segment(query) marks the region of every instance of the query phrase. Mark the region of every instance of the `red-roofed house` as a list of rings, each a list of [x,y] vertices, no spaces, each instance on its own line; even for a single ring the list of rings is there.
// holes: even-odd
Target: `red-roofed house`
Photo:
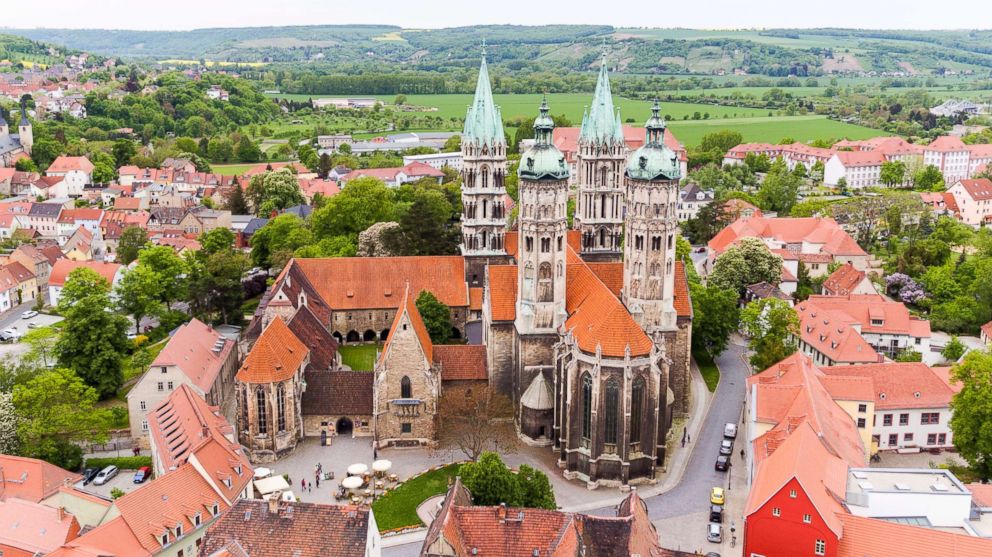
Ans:
[[[864,271],[856,269],[852,264],[848,263],[842,266],[832,273],[823,283],[822,289],[824,295],[833,296],[844,296],[852,294],[877,294],[875,287]]]
[[[442,171],[420,162],[414,162],[402,167],[360,169],[351,171],[340,179],[341,186],[346,186],[347,182],[360,177],[372,177],[382,180],[387,186],[396,187],[405,183],[412,182],[425,178],[435,178],[439,184],[445,175]]]
[[[123,266],[116,263],[107,263],[95,261],[74,261],[70,259],[59,259],[53,266],[47,283],[49,294],[49,301],[51,305],[56,306],[64,284],[71,272],[79,268],[84,267],[91,269],[101,275],[112,288],[121,280]]]
[[[35,555],[45,555],[77,537],[80,531],[80,525],[74,516],[66,512],[64,508],[54,508],[41,504],[15,498],[0,500],[0,553],[5,557],[31,557]]]
[[[843,179],[849,189],[857,189],[880,185],[881,169],[883,164],[887,160],[881,152],[873,151],[837,151],[826,164],[824,170],[824,184],[833,187],[837,187]]]
[[[860,295],[852,294],[845,296],[830,296],[814,295],[801,305],[839,312],[846,316],[841,318],[856,328],[861,337],[877,351],[890,357],[894,357],[904,351],[910,350],[926,354],[930,351],[931,330],[929,321],[913,317],[903,303],[887,300],[880,295]]]
[[[966,224],[976,227],[992,223],[992,180],[986,178],[959,180],[946,191],[954,197],[957,207],[957,214],[959,219]]]
[[[235,341],[227,338],[211,327],[194,318],[177,329],[166,345],[127,395],[132,437],[147,446],[150,421],[148,415],[176,390],[185,385],[212,406],[217,406],[228,419],[233,420],[235,412],[234,376],[238,366],[238,347]]]
[[[980,331],[980,337],[983,343],[987,345],[992,344],[992,321],[991,321],[981,326]]]
[[[970,165],[970,152],[967,146],[959,138],[952,136],[940,136],[924,148],[923,156],[923,164],[937,167],[944,176],[945,183],[952,183],[969,177]]]
[[[46,176],[62,177],[66,188],[66,194],[71,197],[78,197],[82,196],[84,187],[92,183],[92,175],[94,167],[93,163],[87,158],[83,156],[74,157],[62,155],[55,159],[46,171]]]

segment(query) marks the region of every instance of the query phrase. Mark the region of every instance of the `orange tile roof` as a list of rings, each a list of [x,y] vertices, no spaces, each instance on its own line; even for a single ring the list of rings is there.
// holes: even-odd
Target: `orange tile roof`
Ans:
[[[824,373],[831,375],[858,376],[871,378],[874,388],[876,409],[937,408],[948,407],[955,391],[923,362],[887,362],[877,364],[827,367],[823,369]]]
[[[141,203],[142,199],[131,197],[117,197],[114,201],[113,208],[117,210],[137,210],[141,208]]]
[[[631,356],[642,356],[650,353],[654,345],[620,301],[577,254],[570,246],[567,252],[567,271],[565,308],[569,316],[565,322],[565,328],[574,335],[578,348],[593,355],[600,349],[605,356],[624,357],[629,346]]]
[[[952,366],[935,366],[930,368],[935,375],[939,378],[955,393],[959,392],[962,388],[961,382],[953,379],[951,374]]]
[[[992,508],[992,484],[970,483],[965,485],[972,494],[972,499],[975,505],[982,508]]]
[[[327,304],[335,310],[380,308],[396,308],[406,284],[416,293],[425,290],[432,292],[441,302],[451,307],[467,307],[469,303],[468,287],[465,281],[464,258],[457,256],[413,256],[409,257],[373,257],[294,259],[290,264],[298,267]]]
[[[488,380],[486,345],[438,345],[433,347],[433,361],[441,365],[441,374],[442,380]]]
[[[57,222],[72,224],[79,220],[84,220],[101,221],[104,212],[103,209],[81,208],[76,208],[74,209],[63,209],[59,217],[59,221]]]
[[[967,147],[960,138],[952,136],[948,136],[940,136],[933,141],[927,146],[927,150],[933,151],[954,152],[966,151]]]
[[[992,199],[992,181],[987,178],[981,178],[979,179],[962,179],[959,182],[967,194],[975,201],[986,201]]]
[[[106,557],[110,555],[117,557],[150,557],[151,553],[139,542],[125,520],[120,516],[91,530],[48,555],[48,557]]]
[[[909,555],[939,555],[949,557],[987,557],[992,554],[992,539],[953,533],[930,528],[901,524],[885,520],[857,516],[838,511],[836,515],[842,525],[843,531],[836,552],[837,557],[905,557]]]
[[[886,160],[883,154],[880,152],[872,150],[873,151],[837,151],[835,154],[845,168],[856,167],[881,166]]]
[[[623,287],[623,262],[605,262],[601,263],[593,262],[587,262],[586,264],[593,272],[609,289],[615,296],[619,297]]]
[[[27,556],[46,554],[77,537],[80,530],[80,525],[74,516],[59,509],[37,503],[15,498],[9,498],[0,502],[0,548],[6,549],[14,556],[23,555]]]
[[[85,267],[95,271],[107,281],[108,285],[112,285],[117,274],[121,270],[122,266],[116,263],[107,263],[95,261],[75,261],[67,259],[59,259],[53,266],[48,280],[49,285],[63,286],[70,273],[78,268]]]
[[[234,341],[228,339],[212,328],[195,318],[183,325],[181,325],[152,363],[152,367],[163,366],[176,366],[204,393],[210,391],[235,345]]]
[[[820,307],[810,299],[794,307],[800,319],[800,336],[801,340],[835,362],[842,363],[868,363],[881,361],[881,357],[853,326],[858,324],[857,320],[843,312]]]
[[[161,461],[163,470],[175,469],[179,467],[210,440],[214,439],[230,446],[232,458],[244,463],[246,469],[250,467],[240,454],[240,448],[232,443],[226,436],[233,436],[234,429],[219,412],[218,408],[212,407],[186,384],[182,384],[149,413],[149,433],[153,440],[156,448],[156,457]]]
[[[74,483],[82,479],[80,475],[60,468],[41,460],[37,459],[0,454],[0,496],[0,500],[13,497],[33,502],[39,502],[56,493],[61,486],[67,482]]]
[[[61,155],[55,159],[47,169],[46,172],[51,173],[60,173],[79,170],[90,174],[95,168],[92,162],[88,158],[81,156],[71,156]]]
[[[487,267],[488,273],[488,289],[490,300],[491,317],[493,321],[514,321],[517,295],[517,265],[491,265]]]
[[[851,294],[854,289],[866,276],[865,272],[857,270],[851,263],[846,263],[831,274],[823,283],[823,290],[831,295],[846,295]]]
[[[838,311],[846,314],[855,322],[861,324],[861,333],[898,334],[905,334],[913,336],[930,337],[930,330],[929,321],[916,319],[911,316],[906,306],[902,303],[889,300],[878,294],[852,294],[844,296],[833,296],[813,295],[808,298],[808,303],[825,309]],[[883,325],[872,325],[872,319],[882,317]]]
[[[991,321],[981,326],[981,331],[990,339],[992,339],[992,321]]]
[[[693,315],[688,278],[684,265],[682,261],[676,261],[674,270],[673,303],[675,309],[678,317],[687,317],[691,318]]]
[[[515,230],[507,230],[504,235],[504,248],[508,255],[515,258],[519,249],[519,232]]]
[[[268,383],[288,380],[298,371],[308,357],[309,350],[290,330],[281,318],[275,318],[267,326],[252,347],[236,376],[236,380],[248,383]]]
[[[718,254],[742,237],[756,237],[766,239],[773,239],[784,244],[801,244],[805,242],[821,246],[819,251],[833,255],[867,256],[866,252],[831,218],[812,217],[804,218],[774,218],[754,216],[748,219],[741,218],[727,226],[708,242],[708,248]]]
[[[484,287],[469,287],[469,310],[481,310],[483,305]]]
[[[404,314],[408,318],[420,342],[423,351],[428,362],[433,362],[433,344],[419,312],[416,307],[415,300],[409,284],[405,288],[388,336],[383,346],[380,357],[380,361],[385,359],[392,340],[397,331],[400,330]]]

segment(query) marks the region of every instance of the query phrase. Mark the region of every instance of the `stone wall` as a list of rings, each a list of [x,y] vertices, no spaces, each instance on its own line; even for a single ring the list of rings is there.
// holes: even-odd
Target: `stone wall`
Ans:
[[[271,462],[294,449],[303,435],[303,422],[300,413],[302,389],[300,378],[302,372],[298,371],[294,377],[286,381],[275,383],[258,384],[238,383],[238,422],[239,440],[248,450],[250,460],[255,463]],[[278,421],[278,386],[283,385],[285,396],[284,403],[285,429],[280,431]],[[265,397],[265,432],[260,426],[258,396]]]
[[[330,331],[336,338],[347,343],[375,341],[385,341],[395,318],[397,308],[386,308],[342,310],[336,310],[331,313],[330,324]],[[465,332],[465,325],[468,319],[468,307],[457,307],[450,307],[452,325],[458,332],[458,338],[464,338]],[[397,305],[401,302],[397,298]]]
[[[675,396],[675,400],[672,411],[675,416],[688,416],[691,391],[690,357],[691,351],[691,320],[687,318],[679,318],[677,325],[677,331],[664,334],[667,356],[671,361],[669,372],[669,385]]]
[[[341,418],[346,418],[352,421],[353,426],[353,430],[350,436],[355,437],[368,437],[373,435],[372,424],[374,418],[370,415],[350,415],[346,416],[338,415],[304,415],[303,418],[305,436],[310,437],[319,437],[322,431],[326,431],[329,440],[335,432],[336,425]]]
[[[514,377],[516,369],[516,353],[515,332],[513,323],[502,322],[491,325],[488,330],[488,337],[486,341],[488,355],[489,375],[489,381],[497,391],[512,398],[514,393]]]

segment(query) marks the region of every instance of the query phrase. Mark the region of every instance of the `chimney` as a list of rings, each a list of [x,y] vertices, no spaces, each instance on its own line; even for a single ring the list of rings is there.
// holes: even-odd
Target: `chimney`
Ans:
[[[281,491],[277,491],[270,494],[268,501],[268,510],[270,514],[277,514],[282,493]]]
[[[498,518],[499,518],[501,522],[506,520],[506,504],[504,503],[500,503],[500,505],[498,509]]]
[[[64,520],[65,516],[65,509],[63,506],[59,506],[58,508],[57,506],[57,513],[58,521],[61,522]]]

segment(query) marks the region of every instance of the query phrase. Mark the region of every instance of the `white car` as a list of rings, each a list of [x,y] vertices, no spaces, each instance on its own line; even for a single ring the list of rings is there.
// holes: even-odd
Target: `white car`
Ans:
[[[0,341],[8,342],[9,341],[13,342],[18,340],[21,335],[16,329],[12,328],[8,328],[0,332]]]
[[[724,437],[728,439],[735,439],[737,434],[737,425],[734,423],[726,423],[724,431]]]
[[[32,310],[30,310],[21,315],[21,319],[30,319],[37,316],[39,312]]]
[[[114,465],[109,465],[100,471],[94,479],[93,483],[96,485],[103,485],[118,474],[118,467]]]

